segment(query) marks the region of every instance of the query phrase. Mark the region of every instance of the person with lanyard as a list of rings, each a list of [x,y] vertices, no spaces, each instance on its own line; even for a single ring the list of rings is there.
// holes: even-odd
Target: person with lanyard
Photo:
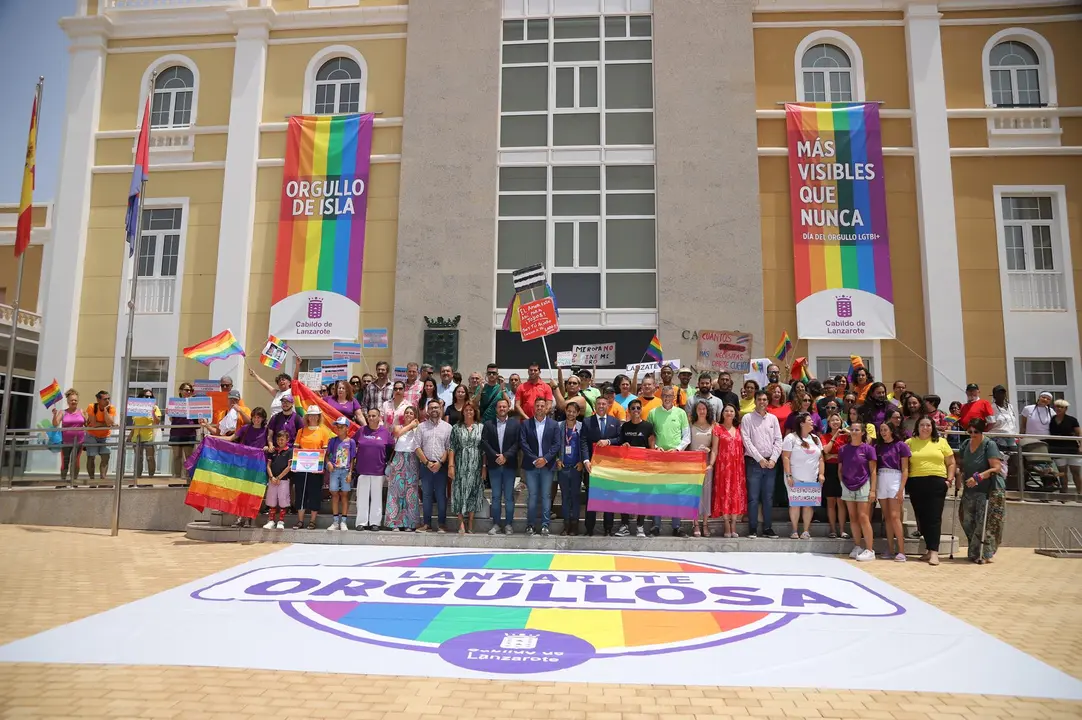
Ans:
[[[270,405],[270,413],[272,417],[281,411],[281,398],[287,394],[291,394],[291,385],[292,379],[290,375],[286,373],[281,373],[274,377],[275,384],[273,386],[255,372],[252,367],[248,366],[248,371],[249,377],[255,379],[257,383],[270,393],[273,399]],[[272,437],[270,442],[274,444],[274,438]]]
[[[272,452],[271,441],[276,442],[278,433],[285,432],[288,439],[288,445],[292,448],[297,434],[304,426],[303,418],[294,410],[294,400],[291,393],[285,393],[279,398],[280,404],[280,410],[269,419],[268,426],[268,443],[267,452]]]
[[[568,403],[565,409],[566,419],[560,426],[561,448],[556,461],[556,472],[561,495],[564,526],[560,536],[577,536],[583,471],[582,424],[578,419],[578,404]]]
[[[643,402],[639,397],[629,402],[628,409],[631,418],[621,426],[619,444],[635,447],[653,449],[656,442],[654,427],[648,420],[644,420],[642,414]],[[630,515],[625,513],[621,515],[621,525],[614,534],[617,537],[626,537],[630,535],[629,525]],[[636,520],[636,536],[642,538],[646,537],[644,526],[645,515],[637,515]]]
[[[621,421],[610,414],[610,409],[619,408],[619,404],[614,401],[613,387],[606,384],[603,394],[598,398],[595,408],[595,414],[584,422],[580,439],[583,452],[584,477],[586,492],[585,503],[588,507],[590,485],[591,459],[596,448],[620,444],[620,431]],[[597,512],[587,509],[585,516],[585,535],[593,536],[596,523]],[[607,512],[603,514],[603,535],[612,535],[614,520],[614,513]]]
[[[691,440],[690,424],[684,407],[675,405],[678,388],[671,385],[663,385],[661,389],[661,407],[652,410],[646,420],[653,426],[656,437],[655,448],[665,452],[684,451],[690,444]],[[688,537],[679,518],[671,518],[672,533],[674,537]],[[655,537],[659,536],[662,520],[661,516],[655,516],[651,534]]]
[[[505,397],[505,388],[503,383],[500,379],[499,368],[495,363],[488,363],[486,370],[485,382],[479,389],[477,395],[477,401],[480,412],[480,422],[485,423],[496,420],[497,415],[497,401]]]

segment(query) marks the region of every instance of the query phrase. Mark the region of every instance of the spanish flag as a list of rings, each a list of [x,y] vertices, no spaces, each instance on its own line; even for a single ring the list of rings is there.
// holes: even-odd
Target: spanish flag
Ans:
[[[14,256],[18,258],[26,250],[30,243],[32,223],[32,200],[35,183],[36,165],[36,151],[38,128],[38,98],[40,93],[36,93],[32,108],[27,150],[24,169],[16,231]]]

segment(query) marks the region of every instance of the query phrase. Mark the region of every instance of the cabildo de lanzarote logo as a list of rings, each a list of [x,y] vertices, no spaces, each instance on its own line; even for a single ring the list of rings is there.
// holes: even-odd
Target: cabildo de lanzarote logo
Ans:
[[[905,608],[853,580],[826,576],[752,573],[737,568],[634,554],[510,552],[415,555],[354,566],[298,565],[260,568],[198,590],[191,597],[207,601],[274,602],[287,615],[308,627],[346,639],[392,648],[437,654],[446,662],[478,672],[518,674],[548,672],[608,658],[680,652],[741,641],[775,631],[809,613],[861,618],[903,615]]]

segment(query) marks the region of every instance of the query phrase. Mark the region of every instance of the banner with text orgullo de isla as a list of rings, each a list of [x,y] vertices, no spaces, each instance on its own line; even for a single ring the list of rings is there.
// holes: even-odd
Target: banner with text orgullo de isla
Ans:
[[[359,331],[360,304],[373,123],[372,113],[335,116],[294,116],[289,119],[269,329],[270,334],[285,339],[355,340]]]
[[[798,334],[803,339],[890,339],[896,336],[879,109],[877,103],[811,103],[786,105]]]

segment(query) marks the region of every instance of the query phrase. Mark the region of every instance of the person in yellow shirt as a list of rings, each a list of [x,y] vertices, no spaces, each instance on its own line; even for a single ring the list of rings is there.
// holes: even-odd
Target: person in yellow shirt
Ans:
[[[293,503],[297,510],[298,520],[293,529],[301,529],[304,525],[304,515],[306,510],[311,513],[307,529],[315,529],[322,498],[324,472],[293,472],[294,496]],[[317,405],[310,405],[306,410],[304,427],[296,433],[294,449],[313,450],[326,450],[330,440],[333,436],[332,432],[324,425],[321,410]]]
[[[144,456],[149,477],[154,477],[156,470],[156,446],[153,445],[155,431],[152,426],[161,425],[162,413],[156,403],[152,409],[151,415],[146,417],[133,417],[132,422],[133,428],[129,434],[129,441],[133,443],[139,443],[134,446],[135,458],[135,478],[141,477]],[[139,393],[138,398],[154,400],[155,396],[152,390],[148,388]]]

